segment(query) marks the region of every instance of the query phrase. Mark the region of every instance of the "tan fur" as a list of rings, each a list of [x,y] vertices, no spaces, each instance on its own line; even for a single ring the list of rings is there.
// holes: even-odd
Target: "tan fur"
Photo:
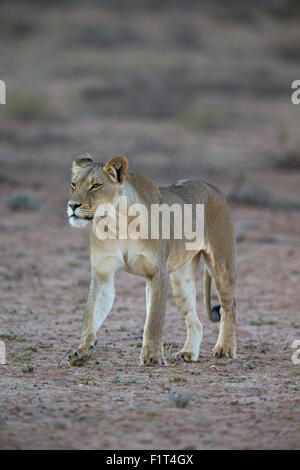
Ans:
[[[210,319],[210,279],[214,279],[221,307],[221,320],[219,336],[212,353],[218,356],[235,357],[236,351],[235,331],[236,327],[236,305],[233,294],[235,278],[235,239],[233,225],[227,204],[222,194],[208,183],[183,180],[168,188],[158,188],[154,182],[145,176],[127,174],[128,163],[126,157],[115,157],[104,165],[94,163],[89,155],[76,157],[73,166],[73,172],[68,214],[72,212],[69,206],[75,207],[76,217],[72,217],[73,225],[92,219],[100,203],[117,203],[119,196],[126,195],[130,204],[142,203],[150,209],[151,204],[205,204],[205,225],[204,238],[199,249],[192,251],[185,249],[185,239],[179,239],[100,240],[96,234],[97,221],[94,217],[90,238],[91,252],[91,281],[86,310],[84,314],[80,346],[70,357],[70,364],[80,365],[90,357],[96,341],[97,332],[112,307],[114,299],[114,275],[118,268],[146,278],[146,318],[140,362],[145,365],[152,364],[165,364],[162,342],[163,327],[166,308],[168,281],[170,276],[172,291],[177,305],[187,326],[187,338],[183,349],[176,354],[177,358],[187,361],[197,361],[199,354],[199,350],[202,337],[202,325],[197,312],[195,281],[195,276],[202,253],[205,263],[204,288],[205,306]]]

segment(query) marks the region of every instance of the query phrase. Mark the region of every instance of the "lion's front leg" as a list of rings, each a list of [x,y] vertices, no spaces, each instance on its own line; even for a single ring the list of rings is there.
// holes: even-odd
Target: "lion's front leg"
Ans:
[[[162,334],[166,307],[168,280],[167,270],[165,266],[147,282],[146,289],[146,308],[147,312],[146,321],[144,329],[143,342],[140,360],[141,365],[166,365],[163,350]]]
[[[100,327],[107,316],[112,307],[115,296],[113,274],[109,277],[100,275],[99,273],[93,272],[88,297],[86,309],[83,319],[81,340],[78,348],[73,353],[69,355],[69,361],[71,365],[80,366],[91,357],[96,341],[97,332]]]

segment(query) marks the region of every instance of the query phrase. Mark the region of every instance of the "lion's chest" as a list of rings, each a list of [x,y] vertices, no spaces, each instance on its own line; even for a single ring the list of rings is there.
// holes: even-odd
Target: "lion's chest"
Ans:
[[[135,275],[146,277],[150,277],[154,275],[155,271],[156,271],[155,264],[147,254],[139,253],[134,253],[129,251],[124,254],[124,266],[123,268],[125,271]]]

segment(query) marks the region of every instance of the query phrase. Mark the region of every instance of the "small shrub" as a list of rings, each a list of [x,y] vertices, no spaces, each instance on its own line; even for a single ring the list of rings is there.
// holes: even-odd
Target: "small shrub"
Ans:
[[[257,183],[253,183],[255,184],[246,185],[239,188],[230,192],[228,196],[231,201],[235,203],[242,204],[252,205],[257,206],[268,206],[272,205],[272,196],[268,190],[268,189]]]
[[[179,117],[179,120],[182,126],[187,129],[193,131],[197,131],[203,129],[217,129],[224,128],[228,125],[229,117],[226,113],[225,110],[220,108],[220,106],[204,104],[199,103],[199,101],[197,100],[188,107],[183,112]]]
[[[262,185],[258,183],[254,183],[237,188],[233,189],[227,196],[230,201],[237,204],[243,204],[251,206],[260,207],[268,207],[272,209],[299,210],[300,208],[300,199],[292,195],[287,195],[279,197],[275,197],[267,188]]]
[[[11,210],[17,210],[37,210],[41,207],[42,203],[41,199],[32,191],[28,190],[23,191],[17,191],[11,194],[7,199],[7,204]]]
[[[125,384],[136,383],[140,380],[136,377],[127,377],[115,376],[112,380],[113,383],[116,383],[121,384],[119,383]]]
[[[21,371],[24,373],[33,373],[35,369],[35,366],[32,364],[23,364],[21,368]]]
[[[293,149],[286,151],[279,155],[275,160],[273,164],[274,168],[281,170],[288,170],[286,171],[295,170],[299,170],[300,168],[300,154],[299,150],[294,149],[292,150]]]
[[[170,383],[185,382],[186,382],[186,379],[182,376],[173,376],[175,377],[170,377],[169,380]]]
[[[59,421],[55,421],[53,425],[53,429],[56,430],[63,430],[67,428],[67,427],[66,423]]]
[[[12,95],[7,102],[4,113],[7,118],[22,121],[26,120],[33,121],[46,121],[51,120],[53,116],[52,113],[45,102],[34,96]]]

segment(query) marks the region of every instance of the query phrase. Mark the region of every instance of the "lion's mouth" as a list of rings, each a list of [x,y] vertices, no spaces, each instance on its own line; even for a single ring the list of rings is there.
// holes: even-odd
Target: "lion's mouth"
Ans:
[[[95,217],[93,216],[83,216],[85,217],[78,216],[74,213],[70,216],[68,217],[71,218],[72,218],[80,220],[89,220],[89,221],[93,219]]]

